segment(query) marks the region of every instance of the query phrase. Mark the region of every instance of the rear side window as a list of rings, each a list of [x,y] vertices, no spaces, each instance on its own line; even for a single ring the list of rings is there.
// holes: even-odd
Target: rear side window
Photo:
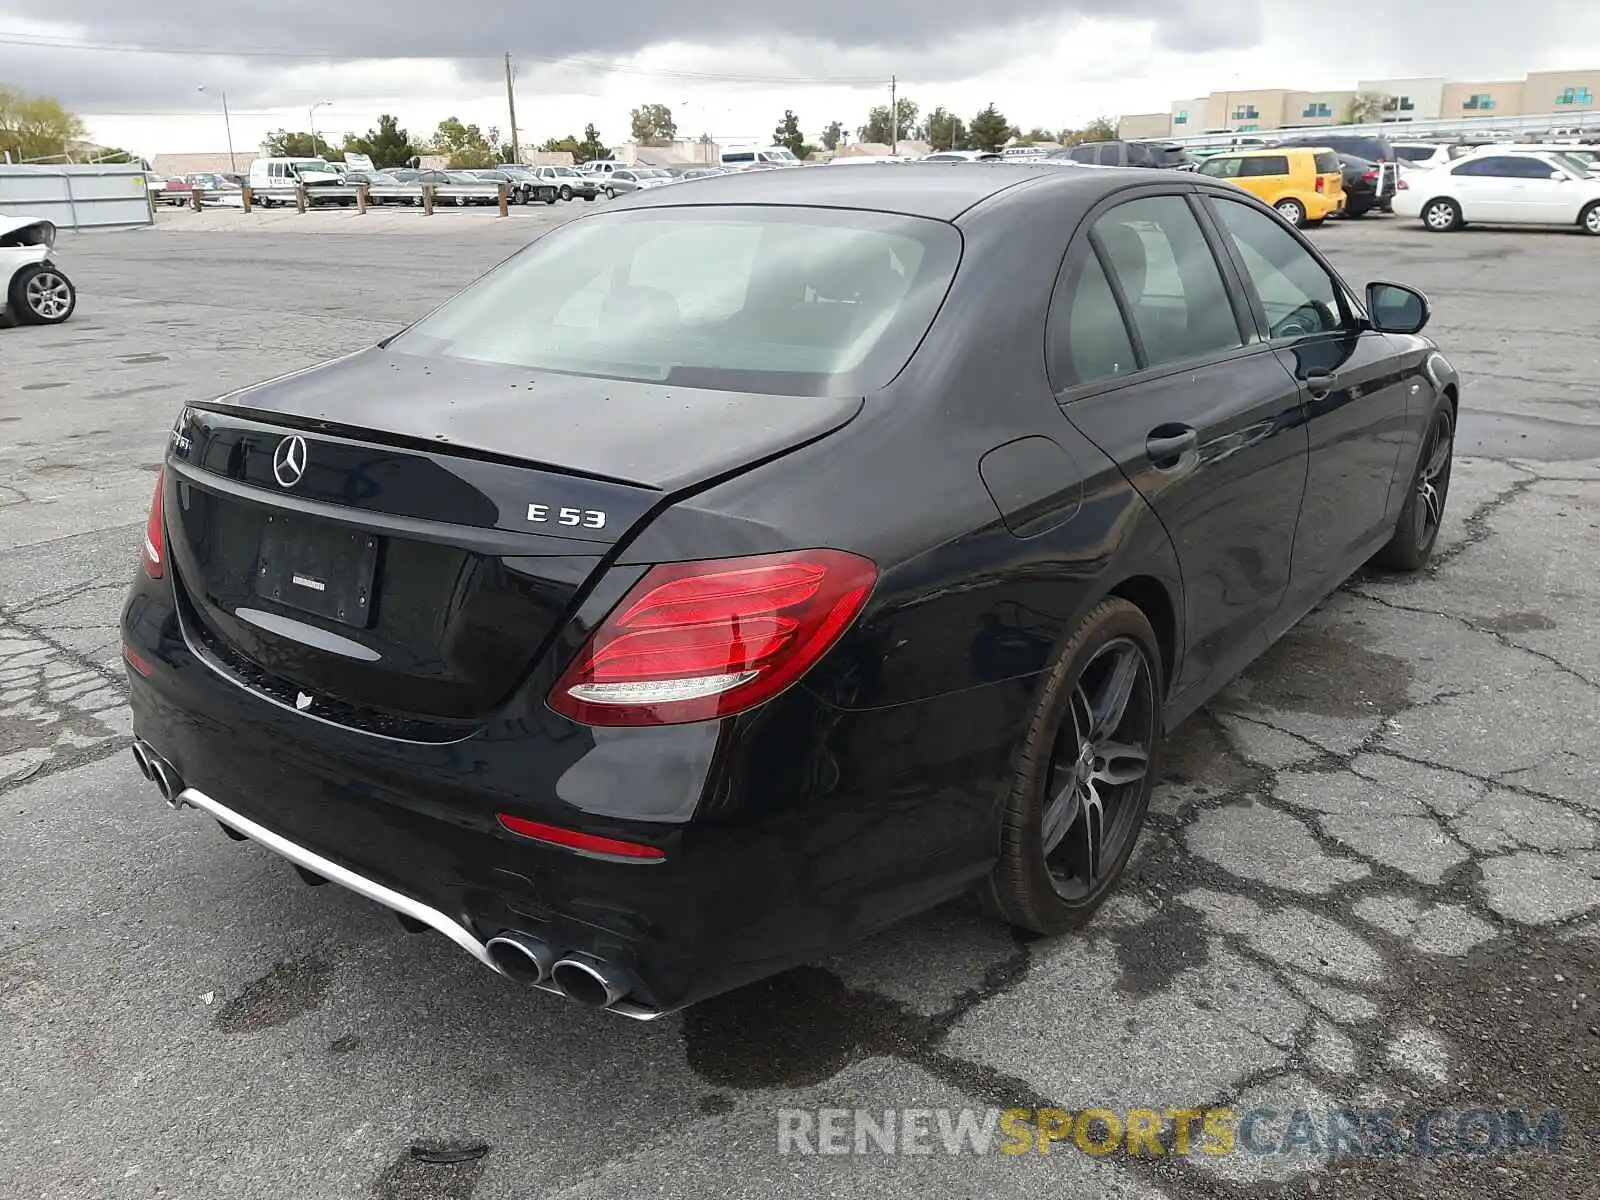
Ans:
[[[728,163],[747,163],[755,161],[755,157],[754,153],[740,152],[722,154],[722,161]]]
[[[1099,258],[1089,247],[1068,276],[1050,312],[1049,367],[1052,382],[1057,391],[1123,375],[1138,369],[1137,358],[1124,319]]]
[[[1182,196],[1160,196],[1134,200],[1113,208],[1095,221],[1093,231],[1109,270],[1123,296],[1147,364],[1154,366],[1235,348],[1243,345],[1221,272],[1198,223]]]
[[[1342,168],[1340,159],[1337,153],[1329,151],[1325,151],[1315,154],[1315,170],[1321,174],[1341,172]]]
[[[1086,164],[1092,164],[1096,162],[1097,147],[1091,146],[1080,146],[1073,149],[1070,156],[1073,161]]]
[[[1203,163],[1200,168],[1200,173],[1215,178],[1234,178],[1239,176],[1243,159],[1235,157],[1229,158],[1215,157]]]
[[[1285,176],[1290,173],[1288,155],[1261,155],[1242,159],[1242,165],[1239,173],[1241,177],[1270,177]]]
[[[1098,148],[1097,165],[1119,166],[1123,164],[1123,149],[1121,145],[1116,143],[1105,143]]]
[[[960,261],[960,235],[945,222],[882,213],[779,207],[704,207],[619,211],[572,223],[541,238],[388,344],[396,352],[683,386],[795,395],[860,395],[881,388],[898,374],[930,325]]]

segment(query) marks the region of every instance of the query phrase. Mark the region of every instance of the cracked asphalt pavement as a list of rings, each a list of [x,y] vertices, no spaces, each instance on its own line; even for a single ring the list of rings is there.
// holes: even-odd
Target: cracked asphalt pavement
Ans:
[[[197,817],[170,815],[132,765],[115,624],[168,426],[180,404],[363,345],[420,312],[568,211],[287,217],[166,213],[158,230],[66,237],[61,251],[83,294],[68,325],[0,332],[0,1015],[6,1052],[0,1087],[0,1197],[374,1197],[378,1200],[752,1196],[1141,1198],[1600,1196],[1600,353],[1588,315],[1600,308],[1594,246],[1576,235],[1474,231],[1441,238],[1386,218],[1326,227],[1315,236],[1355,283],[1385,277],[1421,285],[1435,301],[1433,332],[1464,375],[1464,411],[1441,553],[1421,576],[1358,575],[1169,740],[1147,830],[1121,891],[1081,936],[1029,941],[954,904],[821,962],[645,1026],[588,1012],[490,975],[440,937],[404,935],[386,912],[336,888],[304,888],[288,865]],[[1278,1153],[1159,1153],[1084,1153],[1069,1137],[1047,1154],[779,1154],[780,1110],[1195,1109],[1274,1110],[1260,1137]],[[1424,1154],[1404,1135],[1391,1154],[1320,1154],[1328,1129],[1290,1139],[1284,1120],[1342,1109],[1560,1111],[1556,1152]]]

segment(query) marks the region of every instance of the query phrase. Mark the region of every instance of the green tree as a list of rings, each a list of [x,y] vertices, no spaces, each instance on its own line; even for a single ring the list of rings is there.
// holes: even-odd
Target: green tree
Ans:
[[[965,125],[960,119],[941,106],[929,111],[926,123],[929,143],[936,150],[959,150],[968,148],[968,133]]]
[[[1011,136],[1011,125],[992,102],[972,118],[968,128],[969,141],[972,148],[997,153]]]
[[[1101,116],[1088,123],[1080,132],[1080,142],[1097,142],[1118,140],[1119,134],[1117,122],[1112,118],[1105,116]]]
[[[320,134],[316,135],[316,146],[314,150],[312,133],[301,131],[297,132],[280,129],[268,134],[261,145],[267,157],[282,157],[303,158],[320,156],[327,152],[331,141]]]
[[[1390,97],[1383,92],[1366,91],[1357,94],[1347,103],[1345,115],[1346,123],[1353,124],[1367,124],[1381,121],[1390,101]]]
[[[602,142],[596,126],[591,123],[586,125],[584,138],[579,147],[578,161],[583,162],[610,158],[611,150]]]
[[[142,157],[120,148],[103,148],[93,156],[92,161],[97,164],[136,164],[145,165]]]
[[[630,116],[632,137],[638,144],[648,146],[660,146],[669,145],[677,139],[677,128],[670,108],[663,104],[646,104],[632,109]]]
[[[889,105],[877,106],[870,110],[866,124],[858,129],[858,135],[862,141],[890,144],[896,140],[919,140],[925,131],[917,120],[920,110],[918,105],[910,99],[902,97],[897,99],[895,107],[898,112],[898,123],[892,122]]]
[[[793,110],[785,110],[784,116],[774,129],[772,145],[785,147],[798,157],[804,158],[807,149],[804,136],[801,131],[799,121]]]
[[[67,154],[74,143],[85,137],[83,122],[53,98],[31,95],[0,84],[0,151],[9,151],[14,161],[49,158]]]
[[[474,124],[464,124],[454,116],[441,121],[432,140],[432,148],[435,153],[447,156],[447,166],[465,169],[492,166],[497,160],[496,148],[500,141],[498,128],[492,126],[485,130]]]
[[[572,155],[575,161],[580,163],[609,157],[610,151],[600,141],[598,131],[592,123],[585,127],[585,138],[581,141],[570,134],[562,138],[550,138],[539,147],[541,151],[553,153],[565,152]]]
[[[1050,142],[1056,140],[1054,134],[1049,130],[1036,126],[1020,136],[1020,141],[1025,144],[1032,145],[1044,142]]]
[[[400,167],[419,152],[407,131],[399,127],[397,117],[381,113],[376,127],[361,135],[346,134],[343,141],[343,151],[347,154],[352,153],[363,154],[370,157],[375,167],[380,169]]]
[[[844,135],[844,131],[841,122],[835,120],[826,127],[821,136],[821,144],[827,151],[836,151]]]

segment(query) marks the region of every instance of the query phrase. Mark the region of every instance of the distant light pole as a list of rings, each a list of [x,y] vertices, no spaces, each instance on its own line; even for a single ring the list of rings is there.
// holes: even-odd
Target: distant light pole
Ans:
[[[230,172],[237,174],[237,169],[231,133],[231,120],[228,108],[225,89],[220,94],[227,138],[230,163]],[[198,92],[207,92],[206,85],[201,85],[197,88]]]
[[[317,108],[324,106],[331,105],[332,100],[325,100],[312,104],[308,111],[308,121],[310,125],[310,134],[312,146],[312,156],[317,157],[317,139],[314,122],[314,115]]]

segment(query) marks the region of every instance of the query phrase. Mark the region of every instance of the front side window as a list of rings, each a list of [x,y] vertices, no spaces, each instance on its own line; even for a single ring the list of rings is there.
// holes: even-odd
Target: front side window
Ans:
[[[1236,157],[1214,157],[1203,163],[1200,169],[1200,173],[1215,178],[1234,178],[1240,176],[1243,159]]]
[[[1213,354],[1243,345],[1220,269],[1193,214],[1182,196],[1158,196],[1134,200],[1113,208],[1094,222],[1093,230],[1108,269],[1122,294],[1149,367]]]
[[[1219,197],[1209,200],[1240,257],[1248,280],[1255,292],[1267,319],[1269,334],[1274,339],[1329,332],[1345,326],[1338,289],[1332,277],[1283,223],[1245,204]]]
[[[388,344],[396,352],[675,385],[791,395],[859,395],[879,389],[899,373],[932,321],[960,261],[960,235],[944,222],[885,214],[783,207],[706,207],[622,211],[575,222],[543,237]]]

